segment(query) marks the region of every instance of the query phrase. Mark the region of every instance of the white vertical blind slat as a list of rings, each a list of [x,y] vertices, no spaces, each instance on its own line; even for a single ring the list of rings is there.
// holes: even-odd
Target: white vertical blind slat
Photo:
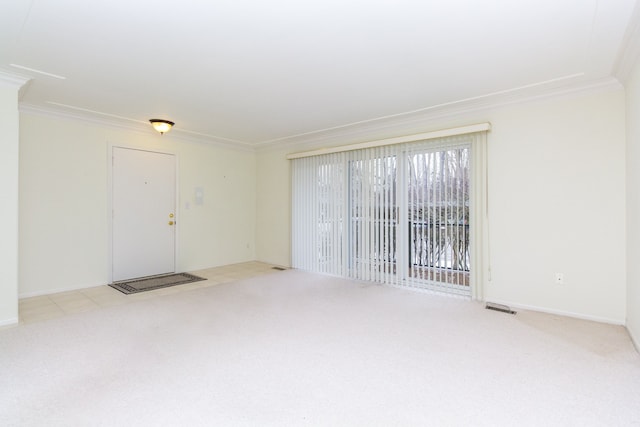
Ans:
[[[376,175],[375,177],[375,160],[373,157],[377,150],[372,150],[370,153],[369,166],[370,170],[368,175],[370,179],[368,190],[367,210],[368,214],[368,249],[367,253],[369,262],[368,263],[369,276],[368,280],[373,281],[375,280],[375,249],[374,242],[375,238],[373,226],[375,222],[375,212],[372,210],[373,206],[373,200]]]

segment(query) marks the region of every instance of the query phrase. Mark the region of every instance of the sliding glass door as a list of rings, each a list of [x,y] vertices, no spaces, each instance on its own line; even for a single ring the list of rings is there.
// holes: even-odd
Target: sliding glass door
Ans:
[[[471,296],[472,270],[475,266],[472,246],[474,233],[474,185],[472,136],[462,136],[433,141],[374,148],[293,160],[293,267],[302,269],[357,279]]]
[[[408,231],[408,261],[407,282],[412,285],[452,293],[470,294],[470,272],[471,268],[470,247],[470,197],[471,179],[470,162],[471,146],[459,146],[427,150],[409,151],[406,156],[406,186],[407,202],[405,206]]]

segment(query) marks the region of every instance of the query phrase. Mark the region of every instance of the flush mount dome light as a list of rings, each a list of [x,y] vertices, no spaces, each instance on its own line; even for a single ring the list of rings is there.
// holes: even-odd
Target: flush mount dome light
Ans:
[[[152,125],[154,129],[162,134],[169,131],[175,123],[171,121],[159,119],[151,119],[149,120]]]

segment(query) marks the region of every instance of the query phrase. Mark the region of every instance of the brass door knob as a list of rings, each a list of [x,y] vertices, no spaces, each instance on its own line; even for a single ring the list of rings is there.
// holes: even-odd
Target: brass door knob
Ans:
[[[168,224],[169,225],[171,226],[174,225],[174,221],[169,221]]]

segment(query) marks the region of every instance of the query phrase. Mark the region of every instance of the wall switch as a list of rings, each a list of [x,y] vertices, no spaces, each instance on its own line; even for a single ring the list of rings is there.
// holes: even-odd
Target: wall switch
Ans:
[[[561,285],[564,284],[564,274],[562,273],[555,273],[555,284]]]

